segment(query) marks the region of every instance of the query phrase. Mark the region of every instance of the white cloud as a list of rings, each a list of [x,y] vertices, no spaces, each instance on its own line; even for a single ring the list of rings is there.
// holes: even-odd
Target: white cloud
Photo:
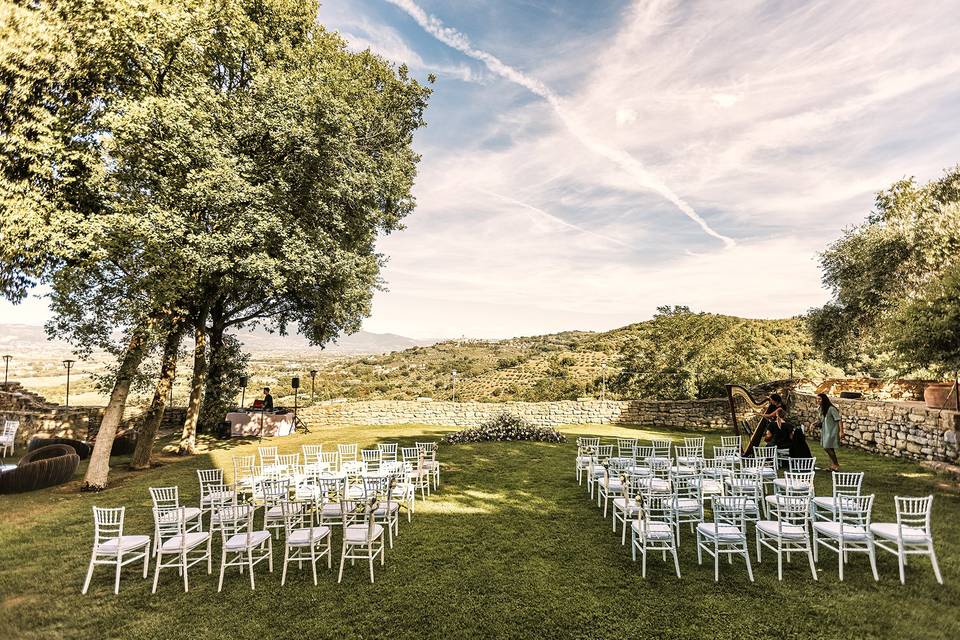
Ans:
[[[722,241],[728,247],[736,244],[733,239],[716,231],[684,200],[659,177],[649,170],[631,154],[592,135],[590,130],[565,105],[565,101],[542,82],[505,63],[491,53],[474,47],[465,34],[445,25],[436,17],[428,14],[411,0],[386,0],[409,14],[421,27],[440,41],[472,58],[483,62],[493,73],[527,89],[547,101],[561,121],[577,140],[595,154],[616,164],[635,181],[637,186],[657,193],[677,207],[681,212],[697,224],[707,234]]]
[[[737,95],[725,93],[716,93],[711,96],[711,99],[714,103],[722,108],[732,108],[742,97],[741,95]]]
[[[616,121],[619,126],[629,125],[635,123],[637,119],[637,114],[635,110],[628,108],[621,108],[616,110]]]

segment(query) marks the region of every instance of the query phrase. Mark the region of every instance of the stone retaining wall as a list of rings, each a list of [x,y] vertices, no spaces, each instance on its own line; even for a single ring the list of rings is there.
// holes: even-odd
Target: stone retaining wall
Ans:
[[[634,424],[708,431],[729,429],[728,406],[726,400],[719,399],[684,401],[607,401],[509,402],[503,403],[463,402],[381,401],[340,402],[326,402],[301,410],[300,415],[309,426],[319,427],[352,424],[382,425],[397,424],[421,424],[463,426],[475,426],[505,412],[521,417],[532,425],[551,427],[567,424]]]
[[[19,383],[13,381],[0,385],[0,420],[16,420],[21,424],[16,437],[17,446],[24,446],[33,436],[70,438],[87,441],[91,440],[99,429],[105,408],[84,406],[66,407],[47,402],[43,397],[23,389]],[[161,429],[181,428],[185,420],[186,407],[168,407],[164,413]],[[121,425],[121,429],[138,429],[143,413],[135,413],[125,417]]]
[[[930,409],[920,402],[897,402],[869,400],[850,400],[831,398],[843,417],[845,430],[845,437],[841,445],[854,447],[890,456],[921,460],[932,460],[954,463],[960,461],[958,453],[958,437],[960,433],[960,414],[955,411]],[[815,423],[809,434],[814,441],[819,439],[817,399],[813,394],[793,393],[790,413],[794,421],[804,424]]]

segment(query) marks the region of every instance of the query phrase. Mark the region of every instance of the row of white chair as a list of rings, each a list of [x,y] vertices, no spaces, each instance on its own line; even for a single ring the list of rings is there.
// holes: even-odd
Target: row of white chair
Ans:
[[[753,577],[747,545],[747,523],[754,522],[757,558],[760,562],[763,546],[778,553],[778,576],[782,579],[782,557],[806,552],[815,579],[819,547],[838,552],[840,580],[850,552],[864,551],[869,555],[876,579],[875,547],[897,554],[902,583],[907,555],[929,555],[937,580],[943,584],[934,549],[931,527],[932,497],[895,497],[897,523],[870,523],[873,496],[860,495],[863,473],[832,473],[833,487],[831,496],[814,496],[815,459],[793,459],[784,477],[777,477],[776,468],[763,459],[744,458],[733,465],[722,459],[705,460],[703,466],[674,458],[660,466],[654,457],[634,462],[635,458],[607,457],[600,463],[600,456],[610,452],[611,445],[599,445],[599,439],[578,439],[577,478],[586,471],[588,483],[595,482],[598,507],[602,501],[604,518],[611,498],[613,530],[622,524],[621,543],[625,545],[627,525],[631,527],[631,547],[634,560],[638,551],[643,557],[643,573],[645,577],[647,551],[671,553],[679,577],[677,552],[680,542],[680,524],[689,523],[696,532],[699,563],[704,552],[715,559],[715,579],[719,578],[719,556],[743,555],[752,581]],[[705,519],[705,506],[712,510],[712,522]],[[768,479],[774,493],[766,495],[764,489]],[[773,470],[769,478],[762,472],[765,468]]]
[[[330,470],[298,466],[285,468],[285,473],[275,473],[269,451],[257,473],[247,482],[226,485],[222,469],[197,470],[200,486],[199,508],[181,504],[179,486],[150,488],[154,519],[154,536],[123,534],[125,508],[94,508],[94,544],[82,592],[86,594],[96,565],[112,565],[115,569],[114,593],[118,593],[121,567],[143,560],[144,577],[148,577],[149,556],[156,556],[153,593],[157,588],[161,569],[176,568],[182,577],[185,591],[189,589],[188,568],[206,561],[208,574],[212,572],[212,543],[218,529],[221,534],[221,564],[218,591],[222,588],[226,568],[236,566],[249,572],[251,588],[255,589],[254,566],[265,560],[273,572],[273,537],[283,534],[285,551],[281,584],[285,584],[289,562],[309,562],[317,585],[316,562],[326,557],[328,568],[332,568],[332,540],[334,527],[340,527],[342,538],[339,583],[347,560],[367,559],[372,583],[376,558],[383,565],[387,543],[392,549],[394,536],[399,534],[399,511],[404,507],[411,521],[418,487],[424,499],[432,479],[440,477],[433,447],[434,468],[422,468],[424,447],[418,445],[418,470],[409,462],[383,462],[378,469],[363,468]],[[263,511],[261,526],[255,528],[254,521],[259,510]]]

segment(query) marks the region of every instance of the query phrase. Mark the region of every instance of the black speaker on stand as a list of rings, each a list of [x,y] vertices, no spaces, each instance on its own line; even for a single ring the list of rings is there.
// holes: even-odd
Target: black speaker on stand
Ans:
[[[300,378],[297,376],[293,376],[291,385],[295,393],[294,421],[294,428],[296,428],[297,421],[298,417],[298,392],[300,385]]]
[[[245,404],[245,390],[248,384],[248,376],[245,375],[240,377],[240,385],[242,390],[242,394],[240,408],[243,409]]]
[[[292,378],[291,385],[295,392],[294,419],[294,431],[302,429],[304,433],[309,433],[309,430],[304,423],[300,422],[298,415],[298,396],[300,385],[300,379],[298,375]]]

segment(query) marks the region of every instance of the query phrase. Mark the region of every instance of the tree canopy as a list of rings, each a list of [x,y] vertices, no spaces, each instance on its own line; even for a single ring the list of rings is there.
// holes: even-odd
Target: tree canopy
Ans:
[[[822,376],[834,373],[815,358],[809,338],[798,323],[789,321],[768,321],[760,323],[737,317],[695,312],[684,306],[660,307],[652,319],[643,325],[643,331],[626,346],[619,364],[624,370],[611,381],[611,388],[623,396],[663,399],[705,398],[722,396],[727,383],[753,384],[789,376],[791,352],[794,358],[794,374],[800,376]]]
[[[384,258],[375,250],[378,237],[398,229],[415,204],[411,193],[418,157],[412,149],[413,132],[422,126],[429,90],[371,52],[350,52],[342,38],[316,23],[317,1],[295,0],[69,0],[57,2],[3,3],[0,48],[0,292],[17,302],[38,284],[50,285],[55,316],[48,330],[84,349],[114,347],[124,377],[136,370],[144,353],[164,342],[166,334],[193,326],[197,340],[194,405],[199,404],[209,361],[221,362],[206,350],[207,333],[213,331],[210,349],[223,347],[226,328],[261,322],[284,332],[293,323],[316,345],[357,329],[368,309]],[[129,334],[122,343],[113,342],[116,328]]]
[[[913,178],[901,180],[877,195],[875,208],[863,224],[847,230],[821,254],[823,281],[832,293],[832,299],[826,306],[811,311],[810,324],[816,346],[834,363],[848,368],[866,353],[889,352],[888,359],[893,366],[911,366],[924,359],[910,356],[903,350],[910,341],[904,342],[904,323],[908,317],[917,322],[924,301],[933,295],[941,311],[948,299],[940,297],[939,281],[960,262],[960,167],[955,167],[940,178],[920,185]],[[942,360],[928,363],[939,367],[948,363]]]

